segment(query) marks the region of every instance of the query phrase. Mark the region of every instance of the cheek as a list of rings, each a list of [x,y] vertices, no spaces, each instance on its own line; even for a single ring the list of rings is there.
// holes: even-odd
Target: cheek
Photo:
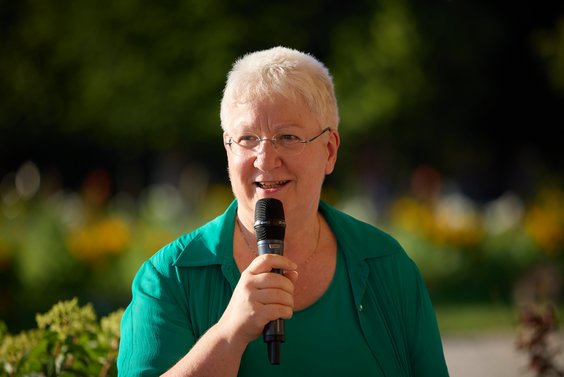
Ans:
[[[230,180],[233,182],[240,182],[246,180],[245,176],[249,173],[249,166],[253,165],[246,159],[239,157],[235,156],[231,156],[228,160],[228,167]]]
[[[323,162],[318,160],[317,162],[313,159],[304,158],[300,163],[300,166],[296,166],[293,170],[301,172],[301,180],[306,182],[307,186],[312,189],[316,189],[319,183],[320,186],[325,176],[325,171],[323,168]]]
[[[302,159],[306,165],[305,169],[307,169],[312,178],[324,177],[327,173],[327,171],[331,166],[331,162],[328,155],[324,151],[313,155],[307,158]]]

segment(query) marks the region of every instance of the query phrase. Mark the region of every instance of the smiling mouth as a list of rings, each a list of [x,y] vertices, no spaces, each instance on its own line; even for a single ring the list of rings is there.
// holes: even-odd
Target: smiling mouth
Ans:
[[[274,189],[279,188],[283,186],[289,182],[284,180],[283,181],[279,181],[261,182],[255,182],[255,185],[260,188],[263,189]]]

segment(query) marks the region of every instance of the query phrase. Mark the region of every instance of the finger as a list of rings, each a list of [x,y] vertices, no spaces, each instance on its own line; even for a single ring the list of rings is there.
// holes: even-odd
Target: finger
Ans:
[[[292,318],[293,314],[293,308],[283,305],[274,304],[265,306],[266,316],[268,320],[264,324],[268,323],[270,321],[275,320],[280,318],[284,319],[288,319]]]
[[[285,278],[286,277],[294,284],[296,283],[299,277],[299,275],[298,271],[285,271],[284,274]]]
[[[294,290],[294,284],[291,279],[284,275],[271,273],[261,273],[263,274],[253,275],[251,273],[245,283],[248,288],[253,289],[279,289],[291,294],[293,294]]]
[[[278,305],[287,306],[293,309],[294,303],[294,299],[293,294],[287,292],[279,289],[263,289],[256,291],[253,295],[253,299],[259,303],[265,305]]]
[[[273,269],[280,269],[290,271],[296,270],[297,266],[294,262],[283,256],[275,254],[265,254],[256,257],[247,268],[247,272],[248,271],[253,274],[259,274],[269,272]]]

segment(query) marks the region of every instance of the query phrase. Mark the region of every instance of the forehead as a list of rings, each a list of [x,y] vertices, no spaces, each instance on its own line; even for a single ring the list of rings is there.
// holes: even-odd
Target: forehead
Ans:
[[[237,103],[232,105],[229,114],[227,127],[229,132],[243,129],[264,130],[264,129],[273,130],[291,127],[307,129],[312,128],[319,127],[319,123],[314,115],[306,105],[300,101],[295,101],[279,96],[272,98],[263,98],[243,103]]]

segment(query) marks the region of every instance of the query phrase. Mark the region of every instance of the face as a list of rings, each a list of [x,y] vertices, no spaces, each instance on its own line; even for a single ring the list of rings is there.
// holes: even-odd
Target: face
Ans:
[[[281,200],[284,206],[286,217],[293,216],[304,218],[309,214],[316,213],[324,177],[332,172],[335,164],[339,142],[339,134],[332,129],[305,146],[304,151],[297,155],[286,156],[278,152],[270,141],[262,141],[256,152],[243,157],[233,154],[226,144],[229,173],[233,192],[239,203],[240,217],[253,219],[256,200],[263,198],[275,198]],[[304,140],[318,135],[326,126],[321,124],[305,105],[279,97],[272,99],[260,100],[251,103],[236,105],[230,113],[229,124],[225,125],[224,141],[228,142],[230,136],[237,140],[240,136],[251,134],[263,138],[270,138],[282,134],[295,135]]]

